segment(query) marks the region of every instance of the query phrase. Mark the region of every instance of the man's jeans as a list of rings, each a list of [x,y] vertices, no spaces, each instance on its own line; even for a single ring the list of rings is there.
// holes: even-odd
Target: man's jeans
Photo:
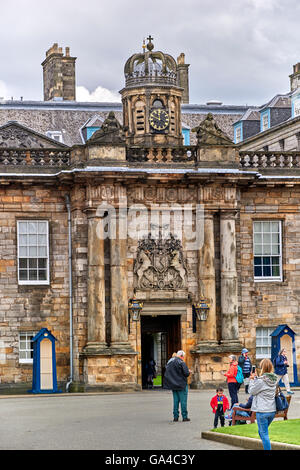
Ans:
[[[258,427],[258,431],[263,445],[264,450],[271,450],[271,444],[270,442],[268,428],[275,416],[276,412],[275,411],[273,412],[266,413],[262,412],[256,412],[256,418]]]
[[[179,418],[179,403],[181,406],[181,410],[182,418],[184,419],[188,417],[187,406],[188,388],[188,384],[185,389],[186,390],[173,390],[173,417],[175,418]]]

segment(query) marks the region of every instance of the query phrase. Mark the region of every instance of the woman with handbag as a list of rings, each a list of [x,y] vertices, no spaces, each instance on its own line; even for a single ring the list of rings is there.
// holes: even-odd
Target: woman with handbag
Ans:
[[[287,394],[291,395],[295,393],[291,391],[289,381],[288,373],[288,369],[287,369],[289,366],[286,354],[286,350],[284,348],[279,351],[278,356],[274,359],[275,372],[278,377],[279,380],[282,379],[286,389],[287,393]]]
[[[260,363],[260,376],[257,376],[256,372],[250,374],[249,393],[253,396],[253,400],[251,410],[256,412],[256,419],[258,427],[258,431],[263,445],[264,450],[271,450],[271,446],[268,429],[276,414],[276,407],[275,396],[278,377],[273,372],[273,363],[268,359],[263,359]]]

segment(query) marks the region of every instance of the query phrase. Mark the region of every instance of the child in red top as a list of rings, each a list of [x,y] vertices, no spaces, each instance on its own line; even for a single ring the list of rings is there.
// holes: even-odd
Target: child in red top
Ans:
[[[229,403],[227,398],[224,394],[222,388],[218,388],[216,391],[217,393],[211,400],[210,404],[215,415],[214,422],[214,428],[217,428],[219,417],[220,419],[221,427],[224,427],[225,423],[224,412],[225,414],[226,410],[230,408]]]

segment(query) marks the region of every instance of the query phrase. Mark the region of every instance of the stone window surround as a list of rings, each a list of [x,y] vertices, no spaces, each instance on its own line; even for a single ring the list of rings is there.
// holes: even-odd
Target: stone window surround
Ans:
[[[261,217],[257,216],[259,217],[253,217],[252,220],[252,229],[253,251],[253,276],[254,282],[283,282],[283,224],[284,220],[281,218],[277,218],[273,217],[271,218]],[[254,255],[255,257],[254,250],[254,222],[279,222],[279,228],[280,240],[279,238],[280,246],[280,252],[279,256],[280,260],[280,276],[272,277],[273,276],[267,277],[255,277],[254,274]]]
[[[50,285],[50,249],[49,242],[50,238],[49,233],[50,228],[49,225],[49,221],[46,219],[25,218],[21,218],[16,220],[17,245],[17,281],[18,285]],[[45,232],[47,239],[46,243],[47,249],[47,254],[43,258],[47,258],[46,280],[19,280],[19,257],[20,259],[19,250],[19,222],[46,222],[46,232]]]
[[[32,339],[35,335],[36,333],[32,331],[19,331],[19,363],[22,364],[33,364],[33,352]],[[30,354],[30,358],[27,357],[21,357],[21,352],[25,352],[26,354],[25,355],[27,356],[29,352]],[[26,344],[25,348],[21,348],[21,341],[26,343]]]

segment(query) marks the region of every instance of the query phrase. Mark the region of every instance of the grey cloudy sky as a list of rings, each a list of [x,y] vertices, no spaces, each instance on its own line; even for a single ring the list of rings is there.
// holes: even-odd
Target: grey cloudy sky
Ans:
[[[77,98],[88,100],[102,100],[109,101],[118,99],[118,92],[124,85],[123,66],[130,55],[141,50],[142,40],[150,34],[154,37],[155,49],[167,52],[177,58],[182,51],[186,56],[186,62],[190,64],[190,102],[200,104],[212,99],[219,99],[225,104],[238,104],[259,105],[267,101],[277,93],[289,92],[289,75],[294,64],[300,61],[300,30],[299,26],[300,0],[126,0],[34,0],[6,2],[1,0],[0,52],[0,96],[38,100],[43,100],[41,63],[44,59],[46,50],[56,41],[61,47],[70,46],[72,55],[77,57],[76,68]]]

